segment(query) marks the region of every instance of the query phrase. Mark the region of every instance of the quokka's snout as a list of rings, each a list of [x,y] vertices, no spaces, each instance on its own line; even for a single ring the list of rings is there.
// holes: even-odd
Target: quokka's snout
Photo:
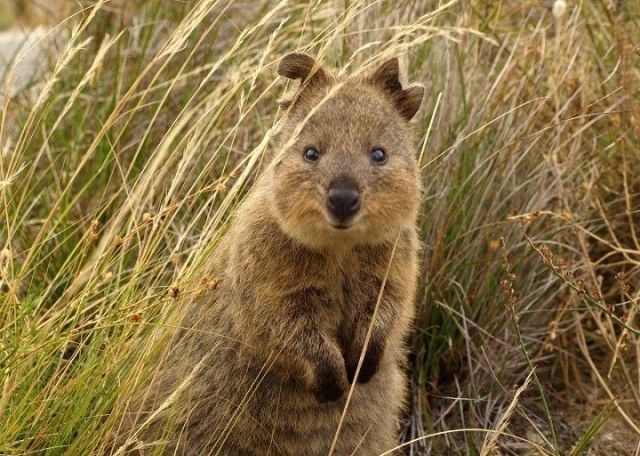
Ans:
[[[360,210],[361,204],[361,197],[356,180],[351,175],[343,174],[334,179],[329,185],[326,195],[326,205],[329,210],[338,223],[336,228],[347,228],[346,223]]]

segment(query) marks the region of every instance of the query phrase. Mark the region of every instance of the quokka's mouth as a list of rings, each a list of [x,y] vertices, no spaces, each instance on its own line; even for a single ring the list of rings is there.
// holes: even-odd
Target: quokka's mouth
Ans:
[[[328,223],[334,230],[339,231],[346,231],[353,228],[357,223],[360,217],[351,217],[345,220],[340,220],[334,217],[328,217]]]
[[[343,231],[346,230],[347,230],[352,227],[352,224],[346,223],[332,223],[331,225],[334,229]]]
[[[358,214],[344,218],[339,218],[328,212],[323,215],[324,216],[326,223],[330,226],[332,230],[344,232],[354,228],[358,223],[361,218],[360,214]]]

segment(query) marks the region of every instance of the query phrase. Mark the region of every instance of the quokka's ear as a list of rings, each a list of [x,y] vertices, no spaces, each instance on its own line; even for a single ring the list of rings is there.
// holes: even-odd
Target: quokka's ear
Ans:
[[[419,109],[421,105],[424,93],[424,87],[417,85],[411,86],[404,90],[399,80],[399,64],[397,58],[391,58],[384,63],[368,78],[369,82],[383,90],[393,97],[395,106],[403,117],[407,120],[411,120]]]
[[[300,80],[301,84],[299,88],[305,88],[329,83],[331,79],[330,75],[323,67],[319,66],[311,56],[301,53],[290,53],[283,57],[280,62],[278,68],[278,74],[287,78],[294,80]],[[279,101],[280,108],[286,108],[290,105],[298,90],[290,94]]]

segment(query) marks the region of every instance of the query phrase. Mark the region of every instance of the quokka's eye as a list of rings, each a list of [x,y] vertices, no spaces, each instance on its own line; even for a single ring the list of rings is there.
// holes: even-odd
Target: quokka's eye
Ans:
[[[304,159],[309,162],[314,162],[318,161],[320,157],[320,153],[315,149],[311,147],[307,147],[303,154]]]
[[[385,151],[383,149],[379,148],[374,148],[370,153],[371,158],[375,164],[384,164],[387,160],[387,155]]]

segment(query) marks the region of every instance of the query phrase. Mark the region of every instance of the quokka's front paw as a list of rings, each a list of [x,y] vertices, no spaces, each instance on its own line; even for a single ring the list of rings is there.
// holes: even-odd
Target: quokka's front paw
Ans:
[[[314,393],[318,401],[322,403],[336,401],[341,398],[349,386],[346,376],[346,372],[343,366],[334,366],[326,362],[318,365],[316,371],[316,383]]]
[[[367,383],[377,373],[384,350],[384,345],[371,339],[367,352],[365,356],[357,379],[358,383]],[[346,362],[347,375],[349,383],[353,383],[355,376],[358,363],[362,349],[358,350],[352,350]]]

